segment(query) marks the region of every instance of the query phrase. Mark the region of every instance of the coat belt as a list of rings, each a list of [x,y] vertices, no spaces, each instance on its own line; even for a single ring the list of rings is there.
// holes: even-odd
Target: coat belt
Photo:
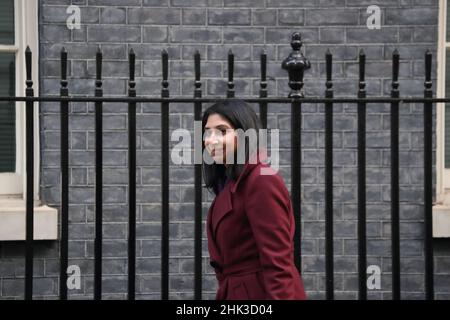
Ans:
[[[216,275],[218,280],[220,281],[224,280],[227,276],[232,276],[243,275],[260,271],[262,271],[262,267],[259,260],[253,260],[241,263],[230,266],[221,267],[216,261],[211,261],[210,263],[215,269]]]

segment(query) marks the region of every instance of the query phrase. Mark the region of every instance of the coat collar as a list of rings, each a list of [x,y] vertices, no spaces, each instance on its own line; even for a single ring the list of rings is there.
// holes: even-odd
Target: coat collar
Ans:
[[[231,193],[235,193],[236,190],[240,182],[244,180],[254,168],[256,168],[258,165],[267,160],[267,149],[263,148],[261,148],[258,153],[258,157],[256,153],[250,156],[249,160],[245,163],[244,168],[240,175],[238,177],[236,181],[231,181],[230,184],[230,189]]]

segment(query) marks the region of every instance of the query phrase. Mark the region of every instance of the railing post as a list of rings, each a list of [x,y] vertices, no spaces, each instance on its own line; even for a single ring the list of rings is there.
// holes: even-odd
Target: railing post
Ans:
[[[326,300],[334,300],[334,260],[333,237],[333,102],[327,102],[325,105],[325,221],[326,269]],[[327,76],[325,95],[326,98],[333,98],[332,67],[332,54],[328,49],[325,56],[326,60],[326,78]]]
[[[367,300],[367,288],[366,281],[367,277],[366,246],[366,136],[366,102],[358,102],[358,108],[357,112],[358,116],[358,261],[359,283],[359,300]],[[366,98],[365,81],[365,53],[361,48],[359,55],[359,83],[358,98]]]
[[[230,48],[228,55],[228,81],[227,98],[231,98],[235,97],[234,81],[233,76],[234,78],[234,55],[231,49]]]
[[[391,102],[391,230],[392,262],[392,296],[393,300],[400,300],[400,242],[399,209],[399,102]],[[399,54],[397,50],[393,51],[392,64],[392,83],[391,98],[399,98],[399,84],[398,80],[399,70]]]
[[[161,158],[162,162],[161,166],[162,170],[162,232],[161,255],[162,270],[161,285],[161,296],[162,300],[168,300],[169,296],[169,221],[170,223],[169,214],[169,102],[161,102],[161,142],[162,154]],[[163,74],[161,97],[164,98],[169,98],[168,65],[168,54],[166,50],[162,50],[162,76]]]
[[[291,41],[291,46],[293,50],[289,56],[282,62],[282,68],[287,70],[289,75],[289,86],[291,90],[289,97],[294,98],[291,105],[291,192],[292,202],[295,219],[294,254],[294,258],[297,269],[301,272],[301,242],[300,244],[301,230],[300,204],[301,198],[301,103],[299,99],[303,97],[303,93],[301,90],[303,86],[303,78],[304,70],[310,68],[310,63],[303,55],[300,51],[302,45],[300,33],[293,33]]]
[[[433,265],[433,246],[432,242],[433,238],[432,221],[432,153],[432,102],[425,102],[424,105],[424,182],[424,220],[425,228],[425,282],[426,300],[434,300],[434,288]],[[425,54],[425,67],[424,98],[432,98],[433,94],[432,89],[431,73],[432,63],[432,54],[428,49]]]
[[[200,159],[195,158],[195,212],[195,253],[195,273],[194,296],[195,300],[202,300],[202,224],[202,163],[197,160],[203,160],[200,153]],[[196,51],[194,56],[195,70],[195,85],[194,98],[201,98],[202,94],[200,77],[201,75],[201,70],[200,66],[201,58],[199,51]],[[202,121],[202,103],[196,101],[194,104],[194,121]],[[193,146],[198,146],[195,142]],[[197,137],[196,133],[194,137]]]
[[[34,102],[28,99],[26,102],[26,234],[25,281],[25,300],[32,300],[33,290],[33,256],[34,234],[34,151]],[[27,47],[25,52],[26,68],[26,97],[33,97],[34,95],[32,76],[32,53],[29,47]]]
[[[267,54],[265,50],[264,49],[261,53],[260,58],[261,75],[260,86],[260,98],[267,98],[268,95],[267,90],[267,76],[266,78],[267,70]],[[259,106],[259,110],[261,122],[262,124],[262,128],[267,129],[267,103],[265,102],[260,102]]]
[[[103,202],[102,193],[102,185],[103,177],[102,172],[103,168],[102,163],[102,154],[103,150],[102,135],[102,113],[103,109],[102,102],[95,102],[95,234],[94,253],[95,257],[94,272],[94,300],[101,300],[102,290],[102,200]],[[96,66],[95,97],[103,97],[102,80],[102,53],[99,48],[96,54]]]
[[[68,227],[69,221],[68,217],[69,199],[69,179],[68,150],[69,142],[68,123],[69,105],[68,101],[60,101],[60,118],[61,128],[60,147],[61,157],[60,161],[61,169],[61,231],[60,264],[60,300],[67,300],[67,278],[68,256]],[[61,80],[60,97],[68,97],[67,66],[67,53],[64,47],[61,51]]]
[[[135,300],[135,279],[136,271],[135,273],[136,253],[136,102],[128,102],[128,123],[129,155],[128,159],[129,163],[129,221],[128,244],[128,300]],[[135,68],[135,54],[132,48],[129,53],[129,80],[128,97],[136,97]]]

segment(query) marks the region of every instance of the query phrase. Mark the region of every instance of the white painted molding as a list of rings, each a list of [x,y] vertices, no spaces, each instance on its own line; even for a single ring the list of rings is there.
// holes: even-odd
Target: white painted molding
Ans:
[[[434,205],[433,208],[433,238],[450,238],[450,206],[444,205]]]
[[[16,199],[2,199],[0,207],[0,241],[16,241],[25,240],[25,226],[26,210],[25,201]],[[54,240],[58,239],[58,210],[47,206],[34,206],[34,240]]]

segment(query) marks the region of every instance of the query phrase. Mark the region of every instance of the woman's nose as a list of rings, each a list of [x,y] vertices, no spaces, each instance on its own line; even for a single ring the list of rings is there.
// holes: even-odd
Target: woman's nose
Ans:
[[[212,144],[213,144],[217,143],[219,138],[214,129],[206,133],[205,141],[205,145]]]
[[[210,136],[206,138],[205,139],[205,145],[214,144],[215,144],[219,141],[218,140],[216,136]]]

